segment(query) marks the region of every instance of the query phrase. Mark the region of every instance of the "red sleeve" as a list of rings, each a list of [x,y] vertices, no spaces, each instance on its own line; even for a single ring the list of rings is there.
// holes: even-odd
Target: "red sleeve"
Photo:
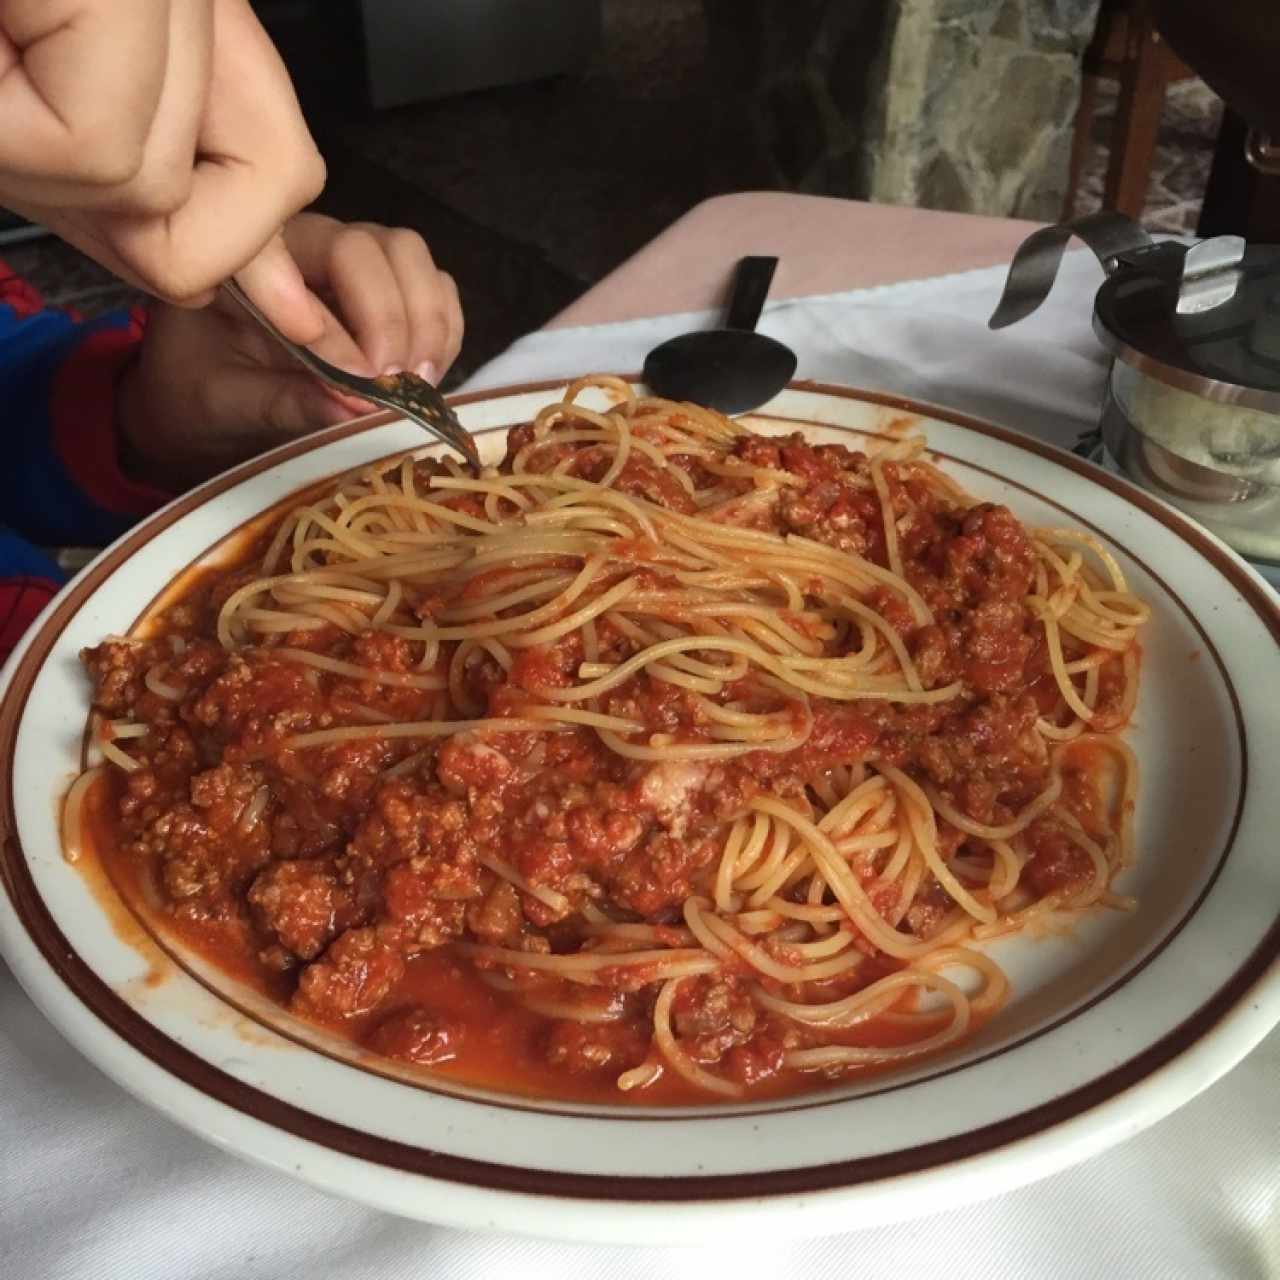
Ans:
[[[5,660],[39,613],[59,589],[60,583],[41,577],[20,576],[0,579],[0,663]]]
[[[145,313],[135,308],[126,327],[98,329],[87,336],[62,363],[53,380],[50,409],[54,448],[72,482],[96,505],[115,515],[142,516],[166,502],[171,495],[127,477],[120,467],[115,420],[115,401],[117,381],[137,350],[145,328]]]
[[[44,303],[37,290],[27,282],[14,274],[10,267],[4,262],[0,260],[0,305],[11,307],[17,317],[23,317],[35,314],[43,309]]]

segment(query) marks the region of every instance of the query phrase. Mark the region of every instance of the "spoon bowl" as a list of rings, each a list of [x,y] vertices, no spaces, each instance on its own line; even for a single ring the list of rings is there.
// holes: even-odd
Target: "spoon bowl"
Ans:
[[[652,349],[644,362],[644,381],[655,394],[674,400],[691,401],[733,416],[759,407],[783,389],[795,373],[798,358],[787,346],[754,330],[779,260],[770,257],[746,257],[739,262],[724,327],[681,334]]]
[[[783,344],[758,332],[724,328],[683,334],[666,341],[649,353],[644,366],[645,380],[649,387],[666,398],[694,402],[733,416],[758,407],[782,390],[796,372],[797,355]]]

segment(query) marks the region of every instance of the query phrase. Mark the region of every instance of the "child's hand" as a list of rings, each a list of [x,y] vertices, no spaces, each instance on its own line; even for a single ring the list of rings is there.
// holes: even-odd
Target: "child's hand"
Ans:
[[[138,359],[122,377],[118,395],[118,423],[125,466],[136,478],[170,489],[188,485],[290,438],[369,410],[369,404],[332,393],[302,368],[228,298],[222,298],[201,312],[158,305],[153,311]],[[286,225],[285,240],[311,288],[327,307],[326,333],[311,349],[338,366],[367,376],[408,369],[437,382],[458,354],[464,324],[453,278],[437,269],[422,238],[414,232],[368,224],[344,224],[316,214],[302,214]]]
[[[245,0],[0,0],[0,203],[50,228],[120,276],[171,303],[203,307],[220,281],[232,275],[282,330],[297,341],[314,341],[323,323],[278,235],[283,222],[316,197],[324,183],[324,164],[308,132],[283,62]]]

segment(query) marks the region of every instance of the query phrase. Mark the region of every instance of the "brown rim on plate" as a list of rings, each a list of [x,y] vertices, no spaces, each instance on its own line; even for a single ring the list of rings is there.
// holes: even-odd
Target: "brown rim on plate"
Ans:
[[[566,1173],[452,1156],[373,1136],[315,1115],[240,1082],[165,1036],[112,991],[77,954],[41,900],[18,839],[12,765],[16,735],[31,687],[55,641],[83,603],[132,553],[174,522],[241,481],[317,447],[395,419],[385,413],[325,431],[242,466],[173,504],[161,517],[143,523],[60,597],[20,658],[0,706],[0,746],[8,762],[0,800],[0,876],[20,921],[46,962],[78,1000],[119,1037],[171,1075],[209,1097],[256,1120],[342,1154],[394,1169],[472,1186],[515,1193],[619,1201],[706,1201],[830,1190],[923,1171],[979,1155],[1061,1124],[1137,1085],[1213,1029],[1280,956],[1280,916],[1227,982],[1175,1029],[1120,1066],[1053,1101],[964,1134],[894,1152],[803,1168],[756,1173],[666,1177]],[[951,423],[1050,460],[1121,496],[1176,534],[1232,584],[1280,644],[1280,608],[1240,565],[1196,526],[1131,485],[1071,455],[1007,429],[907,398],[812,382],[794,382],[791,388],[869,403]],[[1225,859],[1241,813],[1238,806],[1230,838],[1208,881],[1182,919],[1121,981],[1143,969],[1200,907]],[[454,397],[454,405],[532,393],[565,385],[562,378]],[[1053,1024],[1072,1018],[1116,989],[1118,983]],[[1241,724],[1242,772],[1248,768]],[[834,1105],[843,1100],[831,1099],[806,1105]],[[1228,680],[1228,691],[1239,712],[1236,693]],[[1218,656],[1201,629],[1209,651]]]

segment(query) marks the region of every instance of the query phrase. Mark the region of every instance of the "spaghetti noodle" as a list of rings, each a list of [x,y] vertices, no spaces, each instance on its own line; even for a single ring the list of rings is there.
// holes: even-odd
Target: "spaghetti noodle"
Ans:
[[[866,452],[761,434],[699,407],[640,397],[621,379],[592,378],[510,435],[505,461],[474,476],[451,461],[396,457],[294,505],[246,564],[200,582],[179,605],[85,655],[96,683],[97,743],[113,773],[113,845],[207,949],[229,948],[296,1012],[344,1029],[382,1052],[465,1074],[476,1021],[521,1010],[524,1045],[574,1095],[573,1079],[606,1079],[625,1096],[733,1098],[937,1051],[1000,1007],[1007,987],[1000,969],[973,943],[1099,904],[1126,905],[1109,886],[1131,857],[1136,762],[1118,735],[1136,704],[1139,630],[1149,615],[1105,546],[1075,529],[1024,529],[1007,510],[967,496],[929,461],[920,438],[870,439]],[[442,959],[482,984],[488,1012],[445,1010],[426,981]],[[85,784],[68,797],[68,853],[82,841]],[[617,400],[600,413],[576,403],[589,385]]]

